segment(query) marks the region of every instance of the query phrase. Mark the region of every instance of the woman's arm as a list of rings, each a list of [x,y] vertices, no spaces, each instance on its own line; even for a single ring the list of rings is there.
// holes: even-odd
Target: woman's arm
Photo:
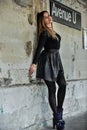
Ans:
[[[43,48],[47,38],[47,33],[48,32],[44,31],[40,34],[37,47],[33,58],[32,64],[37,64],[38,59],[40,55],[40,53],[42,49]]]
[[[29,75],[33,75],[31,74],[36,70],[37,64],[38,59],[40,55],[40,53],[47,39],[47,33],[48,32],[44,31],[40,34],[38,44],[33,58],[32,65],[30,67],[29,71]]]

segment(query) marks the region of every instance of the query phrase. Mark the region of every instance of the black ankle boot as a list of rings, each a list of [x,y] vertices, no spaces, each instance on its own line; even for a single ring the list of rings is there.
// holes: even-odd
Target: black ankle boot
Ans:
[[[57,108],[58,112],[53,114],[53,128],[54,130],[56,126],[57,130],[64,130],[65,126],[65,122],[62,117],[63,111],[63,109],[58,109]]]

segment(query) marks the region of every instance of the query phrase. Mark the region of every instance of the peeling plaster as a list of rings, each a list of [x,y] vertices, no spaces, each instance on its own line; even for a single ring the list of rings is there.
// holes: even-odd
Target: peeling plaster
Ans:
[[[28,14],[28,21],[31,26],[33,23],[33,15],[32,14]]]
[[[31,54],[32,50],[32,42],[31,41],[27,41],[25,45],[25,48],[27,56],[29,56]]]
[[[41,10],[45,9],[43,10],[47,9],[47,1],[45,0],[40,0],[40,4]]]
[[[14,0],[16,3],[17,4],[21,6],[21,7],[32,6],[33,4],[33,0]]]
[[[87,1],[85,0],[65,0],[64,3],[67,3],[68,6],[72,6],[76,9],[82,8],[81,9],[81,11],[85,13],[87,13]]]
[[[0,86],[5,87],[6,85],[6,87],[10,85],[12,80],[11,78],[6,78],[2,77],[4,78],[0,78]]]

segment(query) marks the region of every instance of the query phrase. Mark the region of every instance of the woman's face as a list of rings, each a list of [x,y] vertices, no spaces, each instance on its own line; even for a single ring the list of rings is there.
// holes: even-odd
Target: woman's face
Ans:
[[[52,24],[53,20],[52,22],[52,17],[50,16],[48,12],[45,12],[43,16],[44,18],[43,19],[45,24],[48,25]]]

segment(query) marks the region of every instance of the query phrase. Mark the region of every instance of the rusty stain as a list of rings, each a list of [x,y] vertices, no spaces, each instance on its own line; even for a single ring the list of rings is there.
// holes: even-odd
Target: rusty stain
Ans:
[[[25,48],[27,56],[29,56],[31,54],[32,50],[32,42],[31,41],[27,41],[25,45]]]

